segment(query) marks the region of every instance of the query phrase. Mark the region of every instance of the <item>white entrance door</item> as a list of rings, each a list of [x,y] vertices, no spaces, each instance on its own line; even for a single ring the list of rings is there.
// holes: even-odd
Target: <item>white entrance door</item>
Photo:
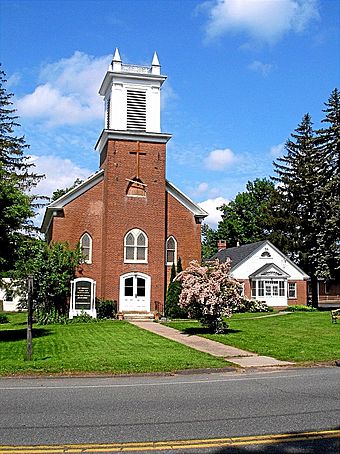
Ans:
[[[128,273],[121,276],[120,279],[120,292],[119,311],[150,311],[150,293],[151,279],[148,275],[141,273]]]

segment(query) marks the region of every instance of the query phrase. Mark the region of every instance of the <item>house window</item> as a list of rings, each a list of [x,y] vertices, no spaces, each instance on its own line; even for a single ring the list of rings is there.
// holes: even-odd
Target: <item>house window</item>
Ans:
[[[262,297],[264,296],[264,281],[258,281],[258,291],[257,296]]]
[[[12,302],[13,300],[13,291],[10,290],[6,290],[5,297],[5,301],[8,302]]]
[[[147,263],[148,239],[145,233],[139,229],[133,229],[127,233],[124,239],[124,263],[132,263],[136,262],[143,263]]]
[[[88,263],[88,264],[92,263],[92,240],[91,236],[87,233],[84,233],[80,240],[80,246],[84,263]]]
[[[251,290],[252,294],[252,298],[263,297],[274,297],[285,296],[285,281],[281,280],[252,280],[252,288]]]
[[[177,261],[177,242],[173,236],[171,236],[167,239],[166,244],[166,263],[167,265],[171,265]]]
[[[296,283],[288,283],[288,297],[291,298],[296,298]]]
[[[244,297],[244,283],[239,283],[238,288],[238,292],[241,297]]]
[[[256,298],[256,280],[252,280],[251,285],[251,290],[252,298]]]

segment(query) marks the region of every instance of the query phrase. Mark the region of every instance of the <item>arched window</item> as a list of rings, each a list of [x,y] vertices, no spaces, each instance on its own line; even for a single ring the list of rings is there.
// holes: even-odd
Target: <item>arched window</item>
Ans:
[[[177,242],[173,236],[171,236],[167,239],[166,244],[166,263],[167,265],[171,265],[177,261]]]
[[[92,263],[92,240],[91,236],[87,233],[84,233],[81,238],[80,241],[80,246],[82,253],[84,263]]]
[[[133,229],[127,233],[124,239],[124,262],[130,263],[135,262],[143,263],[147,263],[148,239],[145,233],[139,229]]]

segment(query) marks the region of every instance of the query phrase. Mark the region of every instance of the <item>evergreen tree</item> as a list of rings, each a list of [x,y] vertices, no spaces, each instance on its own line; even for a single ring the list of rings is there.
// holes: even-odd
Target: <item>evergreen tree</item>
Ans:
[[[35,186],[42,177],[31,172],[31,168],[35,165],[29,162],[29,157],[25,153],[28,147],[23,136],[19,137],[15,135],[15,129],[20,126],[17,122],[17,117],[11,101],[13,94],[7,93],[4,85],[6,81],[4,72],[0,69],[0,273],[12,269],[20,242],[22,238],[22,233],[33,228],[33,224],[31,218],[34,214],[34,208],[39,205],[37,202],[37,197],[30,195],[29,191]]]
[[[176,275],[183,271],[182,266],[181,259],[179,256],[177,263],[177,271],[174,262],[172,265],[170,279],[166,297],[165,310],[165,316],[173,319],[178,318],[187,318],[187,311],[179,306],[179,300],[182,288],[181,282],[175,280]]]
[[[181,258],[180,256],[177,261],[177,274],[178,274],[183,271],[182,263]]]
[[[325,186],[325,161],[320,149],[315,132],[313,129],[310,115],[306,114],[297,128],[285,145],[286,155],[274,161],[274,168],[277,176],[272,179],[278,183],[278,190],[281,196],[279,209],[282,219],[286,220],[282,227],[288,241],[291,255],[310,276],[311,280],[313,305],[318,306],[317,283],[318,257],[312,253],[318,240],[318,233],[322,230],[323,226],[318,216],[318,201],[322,190]]]
[[[316,208],[319,223],[323,226],[318,235],[318,239],[312,252],[317,262],[317,270],[318,276],[327,279],[335,278],[340,276],[340,178],[340,93],[338,89],[334,89],[325,105],[326,107],[323,111],[326,117],[321,121],[328,126],[317,131],[320,150],[325,159],[324,174],[325,179],[324,185],[320,190]]]

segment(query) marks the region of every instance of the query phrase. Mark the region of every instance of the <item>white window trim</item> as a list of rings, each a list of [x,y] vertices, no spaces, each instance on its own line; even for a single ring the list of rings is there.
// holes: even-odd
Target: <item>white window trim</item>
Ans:
[[[145,232],[140,229],[136,228],[133,229],[127,232],[124,238],[124,263],[148,263],[148,238]],[[145,259],[141,260],[137,260],[137,238],[141,232],[144,236],[146,241],[145,242]],[[126,245],[126,240],[127,236],[131,233],[134,237],[134,259],[127,259],[126,256],[126,247],[131,245]]]
[[[253,279],[252,282],[255,282],[255,290],[256,295],[254,297],[253,292],[253,287],[251,287],[251,294],[252,299],[277,298],[286,298],[288,294],[288,286],[285,280],[277,278],[278,279],[259,278],[261,279]],[[271,294],[270,295],[266,295],[266,280],[267,282],[271,281],[270,286],[271,290]],[[259,282],[263,282],[263,295],[259,295]],[[273,294],[274,281],[278,282],[277,283],[277,286],[278,294],[276,295]],[[283,288],[284,294],[280,296],[280,282],[283,282]]]
[[[287,293],[288,299],[296,299],[297,297],[297,286],[296,282],[288,282],[288,289]],[[291,296],[289,295],[290,291],[290,285],[294,285],[294,296]]]
[[[80,241],[80,245],[81,251],[83,248],[82,241],[85,236],[88,236],[89,240],[89,258],[87,259],[83,259],[83,263],[90,264],[92,264],[92,239],[91,235],[87,232],[86,232],[81,236]]]
[[[166,241],[166,265],[168,266],[172,266],[172,265],[177,263],[177,241],[173,235],[172,235],[168,237]],[[169,262],[167,261],[168,251],[168,241],[171,239],[173,239],[175,244],[174,256],[174,260],[173,262]]]

